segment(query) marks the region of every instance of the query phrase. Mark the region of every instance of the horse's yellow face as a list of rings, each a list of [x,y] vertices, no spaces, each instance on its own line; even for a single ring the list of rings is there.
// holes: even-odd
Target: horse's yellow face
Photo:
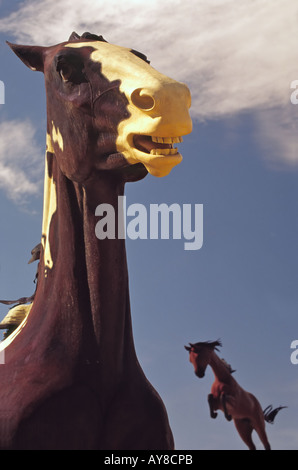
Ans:
[[[123,154],[129,164],[142,163],[150,173],[156,176],[166,176],[174,166],[181,162],[182,157],[174,145],[182,141],[182,136],[191,132],[192,124],[189,113],[189,109],[191,102],[190,92],[186,85],[171,79],[155,70],[148,62],[143,55],[133,50],[117,46],[104,42],[86,42],[69,43],[64,46],[68,48],[79,49],[89,47],[93,49],[90,55],[90,61],[100,65],[102,75],[112,83],[119,83],[119,90],[127,100],[128,117],[120,121],[118,125],[116,143],[117,151]]]

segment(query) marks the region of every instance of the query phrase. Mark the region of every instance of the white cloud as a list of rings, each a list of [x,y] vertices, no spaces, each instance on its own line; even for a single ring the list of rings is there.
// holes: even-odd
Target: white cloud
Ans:
[[[267,110],[257,113],[255,117],[256,129],[255,135],[260,145],[263,149],[267,160],[272,168],[279,169],[298,168],[298,105],[292,105],[291,102],[288,106]]]
[[[121,2],[114,0],[60,0],[58,9],[56,3],[51,0],[28,0],[21,4],[20,8],[7,17],[0,20],[0,31],[11,34],[19,42],[49,45],[67,40],[70,33],[75,29],[80,34],[86,30],[104,35],[108,41],[140,49],[149,55],[154,66],[174,77],[188,82],[192,89],[194,115],[204,119],[257,108],[269,108],[285,104],[288,99],[288,83],[298,75],[298,65],[294,59],[297,42],[298,4],[292,0],[215,0],[205,1],[181,0],[158,0],[147,2],[139,0]]]
[[[117,0],[59,0],[59,7],[51,0],[25,0],[19,8],[7,17],[0,19],[0,31],[12,36],[16,42],[49,45],[67,40],[73,30],[81,33],[88,31],[102,35],[110,42],[137,49],[147,54],[156,69],[190,85],[192,93],[192,116],[200,120],[215,119],[247,111],[255,113],[259,139],[266,142],[270,135],[270,127],[281,131],[278,136],[278,152],[285,163],[298,159],[293,152],[293,135],[285,132],[287,110],[290,95],[289,84],[298,77],[297,45],[298,33],[298,3],[292,0],[196,0],[152,0],[148,2],[141,0],[128,0],[124,3]],[[285,120],[278,129],[275,124],[276,113]]]
[[[37,144],[35,140],[35,129],[30,121],[23,121],[13,120],[0,123],[0,188],[5,191],[9,198],[20,204],[26,203],[26,197],[38,194],[41,187],[41,177],[43,164],[42,151]]]

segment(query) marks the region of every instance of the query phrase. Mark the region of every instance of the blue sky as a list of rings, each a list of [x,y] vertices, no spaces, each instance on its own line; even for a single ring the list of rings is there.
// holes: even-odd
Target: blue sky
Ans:
[[[110,42],[140,50],[146,54],[155,68],[189,85],[193,98],[192,113],[194,129],[179,147],[184,159],[167,177],[159,179],[149,175],[143,181],[128,184],[126,188],[127,204],[142,203],[148,208],[151,203],[204,204],[204,245],[199,251],[184,251],[182,240],[127,240],[131,303],[135,342],[139,359],[147,376],[165,401],[177,449],[246,449],[232,423],[228,423],[221,413],[215,421],[209,418],[207,398],[213,379],[211,371],[201,381],[195,376],[183,346],[189,342],[222,339],[223,347],[220,354],[236,369],[235,377],[242,386],[256,395],[265,409],[268,404],[289,406],[277,416],[274,426],[267,425],[269,440],[274,449],[298,449],[297,415],[298,367],[290,363],[291,341],[298,339],[298,184],[298,148],[297,144],[298,106],[290,102],[290,83],[298,78],[297,38],[298,6],[291,0],[255,1],[230,0],[190,1],[166,0],[117,2],[60,0],[59,4],[47,0],[22,2],[2,0],[0,4],[0,79],[5,83],[5,104],[0,106],[0,216],[2,221],[0,236],[0,298],[16,298],[33,293],[35,266],[27,265],[31,249],[39,242],[41,233],[43,176],[46,122],[43,76],[26,68],[9,49],[4,40],[27,44],[51,45],[67,39],[73,30],[101,34]],[[1,319],[8,308],[0,306]]]

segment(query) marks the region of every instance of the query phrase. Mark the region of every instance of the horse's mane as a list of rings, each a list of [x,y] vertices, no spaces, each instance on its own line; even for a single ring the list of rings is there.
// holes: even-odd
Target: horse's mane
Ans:
[[[200,347],[205,346],[217,351],[219,351],[218,347],[222,347],[222,344],[220,340],[215,340],[217,341],[208,341],[195,343],[193,346],[196,347]]]
[[[92,33],[86,32],[81,35],[81,36],[75,32],[72,32],[72,33],[69,38],[69,41],[75,41],[83,39],[94,40],[98,41],[107,42],[100,34],[100,36]]]
[[[237,371],[235,370],[234,370],[230,364],[226,362],[227,361],[223,358],[221,358],[222,363],[226,366],[228,370],[231,374],[235,372]]]
[[[222,347],[222,344],[220,340],[216,340],[218,341],[209,341],[193,343],[189,343],[190,346],[185,346],[185,349],[189,351],[192,349],[190,348],[197,349],[204,347],[207,347],[214,350],[219,351],[218,347]]]

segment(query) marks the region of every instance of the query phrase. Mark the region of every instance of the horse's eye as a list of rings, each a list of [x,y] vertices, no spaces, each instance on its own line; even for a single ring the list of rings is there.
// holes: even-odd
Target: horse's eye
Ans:
[[[60,67],[58,70],[60,75],[64,82],[65,81],[69,81],[71,78],[73,74],[73,68],[66,64],[65,65]]]
[[[131,49],[131,53],[132,53],[143,60],[149,64],[150,64],[150,62],[147,57],[147,56],[140,52],[133,49]]]
[[[79,84],[87,80],[83,71],[84,64],[76,57],[69,57],[62,55],[57,58],[56,69],[63,81],[64,82],[70,82],[74,84]]]

